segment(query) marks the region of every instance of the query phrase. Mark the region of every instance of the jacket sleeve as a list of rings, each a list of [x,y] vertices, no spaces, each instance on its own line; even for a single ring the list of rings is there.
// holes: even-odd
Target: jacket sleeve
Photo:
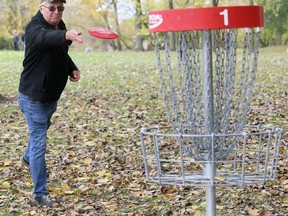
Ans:
[[[65,24],[61,21],[60,24],[61,26],[59,30],[56,30],[51,26],[40,21],[39,19],[35,19],[31,21],[31,22],[28,26],[27,33],[30,33],[26,36],[29,36],[29,40],[31,43],[31,48],[34,49],[45,49],[55,47],[71,45],[72,41],[66,40],[65,38],[66,28]]]
[[[71,75],[74,70],[79,70],[69,55],[69,72],[70,70],[69,77]]]
[[[40,29],[36,29],[35,32],[33,40],[31,48],[36,49],[44,49],[54,47],[58,47],[64,45],[70,45],[71,43],[71,41],[67,41],[65,38],[65,36],[66,30],[57,30],[41,28]]]

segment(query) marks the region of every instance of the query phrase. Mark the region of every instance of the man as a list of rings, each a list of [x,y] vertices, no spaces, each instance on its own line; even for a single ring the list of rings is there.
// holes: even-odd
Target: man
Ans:
[[[80,79],[80,72],[68,54],[68,47],[73,42],[81,45],[82,41],[80,37],[81,33],[75,30],[67,30],[62,18],[65,0],[41,0],[39,10],[27,26],[25,30],[25,57],[23,63],[23,71],[21,74],[19,88],[19,107],[25,116],[29,131],[29,138],[27,150],[21,159],[22,162],[25,166],[30,168],[30,173],[32,177],[34,186],[34,198],[39,204],[51,207],[53,206],[53,202],[46,187],[47,179],[47,174],[45,156],[47,131],[50,125],[50,120],[57,107],[57,102],[66,85],[69,76],[71,81],[75,82]]]
[[[19,51],[19,47],[18,43],[19,41],[19,36],[17,31],[15,30],[13,33],[12,37],[13,43],[13,47],[15,51]]]

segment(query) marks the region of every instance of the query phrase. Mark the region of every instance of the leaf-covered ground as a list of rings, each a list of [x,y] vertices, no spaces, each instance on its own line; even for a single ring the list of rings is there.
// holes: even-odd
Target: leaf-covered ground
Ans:
[[[138,53],[131,52],[103,53],[70,53],[83,73],[80,83],[69,83],[58,105],[58,109],[52,119],[53,123],[49,131],[48,140],[47,162],[50,175],[48,186],[56,203],[53,209],[37,206],[32,197],[32,182],[28,171],[22,166],[19,160],[27,145],[27,128],[24,119],[17,106],[17,89],[23,53],[1,51],[0,56],[0,108],[0,215],[131,215],[205,215],[206,208],[205,197],[205,189],[193,187],[162,186],[146,182],[139,134],[140,128],[164,124],[167,122],[162,99],[154,52]],[[288,211],[288,157],[287,153],[288,139],[287,135],[288,123],[288,54],[285,47],[274,47],[261,50],[257,78],[249,120],[251,124],[277,125],[284,129],[277,179],[265,185],[256,185],[240,187],[216,187],[217,207],[217,215],[262,215],[285,215]]]

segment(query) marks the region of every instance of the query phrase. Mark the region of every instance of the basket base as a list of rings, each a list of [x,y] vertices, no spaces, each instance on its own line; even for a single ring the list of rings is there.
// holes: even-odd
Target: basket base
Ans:
[[[265,184],[266,182],[275,180],[279,153],[280,144],[282,129],[275,127],[246,126],[242,134],[214,135],[212,140],[217,140],[217,137],[221,137],[222,140],[227,137],[238,136],[237,142],[233,149],[229,154],[227,158],[219,160],[214,157],[210,157],[213,151],[215,155],[215,149],[213,150],[206,146],[206,152],[209,152],[208,160],[196,161],[187,150],[187,143],[182,140],[192,140],[189,144],[193,147],[193,138],[201,139],[201,135],[179,134],[172,134],[170,127],[157,127],[148,129],[143,128],[140,133],[146,177],[149,182],[153,182],[164,185],[199,186],[197,187],[220,186],[230,185],[233,186],[240,186],[248,184]],[[215,143],[211,143],[210,148],[217,145]],[[207,135],[203,135],[207,140]],[[207,172],[207,166],[210,167]]]

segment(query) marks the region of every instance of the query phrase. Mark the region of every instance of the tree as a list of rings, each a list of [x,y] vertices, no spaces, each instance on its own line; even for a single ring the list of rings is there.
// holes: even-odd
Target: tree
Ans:
[[[93,39],[88,34],[83,34],[84,40],[98,45],[100,43],[101,47],[111,47],[118,50],[127,49],[133,49],[139,51],[143,51],[143,41],[146,40],[151,43],[151,39],[148,24],[148,12],[154,10],[178,9],[183,8],[229,5],[263,5],[265,16],[265,27],[262,31],[261,37],[263,45],[269,45],[287,43],[288,39],[288,0],[277,0],[273,1],[269,0],[176,0],[161,1],[159,0],[69,0],[65,6],[66,8],[64,15],[64,19],[68,28],[76,28],[85,33],[89,27],[100,27],[109,28],[117,31],[120,35],[119,39],[106,41]],[[0,35],[1,41],[11,41],[12,30],[16,30],[21,34],[29,21],[39,8],[39,3],[31,0],[21,1],[15,0],[0,1],[1,10],[0,17]],[[175,50],[175,43],[173,33],[169,33],[170,50]],[[120,17],[122,14],[129,12],[131,16]]]
[[[82,20],[82,25],[92,25],[98,27],[107,28],[116,30],[121,36],[120,26],[119,28],[118,9],[118,1],[116,0],[95,0],[97,1],[89,0],[80,0],[78,4],[81,12],[83,16],[88,17],[87,22],[83,23],[83,21]],[[120,38],[116,39],[118,40],[102,41],[101,40],[103,49],[105,50],[108,44],[114,49],[118,50],[122,50],[122,46]],[[87,29],[87,26],[82,27],[86,29]]]
[[[142,24],[142,19],[143,15],[141,5],[141,0],[135,0],[135,7],[136,11],[135,18],[136,22],[135,25],[136,39],[136,43],[135,50],[138,51],[143,51],[143,47],[142,42],[143,40],[141,34],[141,30],[143,25]]]
[[[4,1],[0,2],[1,9],[0,18],[0,34],[2,42],[2,44],[6,37],[8,39],[6,40],[11,40],[11,36],[13,31],[15,30],[21,35],[24,31],[25,27],[37,10],[39,6],[40,5],[35,4],[35,2],[31,0],[24,1],[14,0],[6,0],[8,1]]]
[[[113,16],[114,16],[114,20],[116,28],[116,30],[120,35],[121,33],[119,24],[118,13],[117,0],[112,0],[112,4],[114,13]],[[120,38],[117,38],[116,41],[117,50],[121,51],[122,50],[122,46],[121,43]]]
[[[21,32],[26,26],[30,20],[33,15],[35,15],[35,14],[39,8],[39,5],[34,3],[36,2],[32,0],[28,0],[24,2],[22,1],[16,0],[10,1],[12,0],[8,1],[7,0],[9,10],[7,14],[9,22],[9,25],[14,29]]]
[[[265,0],[257,0],[258,4],[264,6],[265,14],[265,26],[264,33],[267,38],[266,37],[264,42],[262,39],[263,45],[267,46],[271,44],[268,43],[272,43],[277,45],[281,45],[282,43],[282,37],[286,32],[286,40],[287,42],[288,33],[287,35],[288,27],[288,1],[286,0],[277,0],[273,1]],[[273,32],[271,35],[271,31]]]
[[[212,6],[218,6],[219,0],[212,0]]]
[[[169,32],[169,38],[170,44],[169,42],[170,49],[171,51],[175,51],[176,50],[175,41],[175,36],[174,32]],[[173,0],[169,0],[168,5],[169,5],[168,8],[170,9],[174,9],[174,7]]]

